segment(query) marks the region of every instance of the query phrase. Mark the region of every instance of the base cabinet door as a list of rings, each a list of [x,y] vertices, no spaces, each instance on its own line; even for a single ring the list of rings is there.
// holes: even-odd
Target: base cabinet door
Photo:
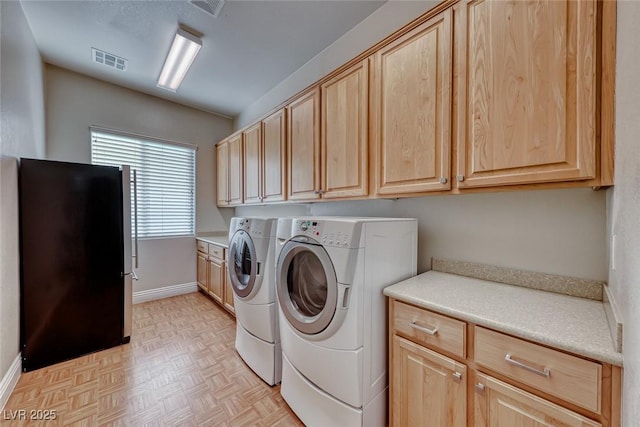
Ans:
[[[484,374],[477,373],[476,376],[474,409],[475,427],[500,427],[504,426],[515,427],[599,427],[601,424],[562,407]]]
[[[207,267],[208,269],[207,261],[207,257],[199,253],[197,255],[197,283],[200,288],[208,293],[208,274]]]
[[[208,262],[209,264],[209,295],[215,299],[218,303],[222,304],[223,282],[222,268],[222,264],[212,259]]]
[[[224,285],[224,307],[232,313],[235,313],[234,306],[234,292],[230,282],[227,264],[228,263],[224,262],[222,268],[223,279]]]
[[[393,341],[392,382],[391,386],[392,406],[391,410],[392,416],[390,421],[392,426],[432,426],[465,427],[467,422],[466,411],[467,404],[466,395],[467,373],[466,366],[453,360],[398,336],[394,334]]]

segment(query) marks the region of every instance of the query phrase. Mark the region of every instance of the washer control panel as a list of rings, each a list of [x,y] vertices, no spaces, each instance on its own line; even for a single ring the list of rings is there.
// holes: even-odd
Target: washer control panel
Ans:
[[[303,235],[308,236],[319,242],[324,246],[341,247],[346,248],[357,247],[358,242],[353,240],[355,236],[360,233],[354,233],[354,224],[350,223],[332,222],[328,223],[322,220],[315,220],[313,218],[309,219],[295,220],[293,226],[294,235]]]
[[[271,221],[258,220],[247,218],[235,218],[231,221],[235,221],[235,230],[243,230],[255,237],[268,237],[271,225]]]

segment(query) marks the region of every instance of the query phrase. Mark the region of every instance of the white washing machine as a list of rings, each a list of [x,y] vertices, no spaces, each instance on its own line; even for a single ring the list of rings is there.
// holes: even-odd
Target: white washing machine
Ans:
[[[384,287],[415,275],[417,268],[417,221],[413,219],[312,217],[295,219],[279,219],[277,229],[276,291],[278,296],[283,359],[281,394],[287,403],[307,426],[385,426],[387,419],[387,397],[388,393],[386,301],[382,293]]]
[[[275,286],[275,235],[277,220],[272,218],[232,218],[229,234],[228,267],[231,283],[234,293],[234,302],[236,317],[236,349],[247,365],[269,385],[274,385],[280,382],[282,365]]]

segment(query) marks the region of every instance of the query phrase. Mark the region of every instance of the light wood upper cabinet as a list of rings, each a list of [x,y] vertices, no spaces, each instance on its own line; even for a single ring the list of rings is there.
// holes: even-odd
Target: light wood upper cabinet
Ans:
[[[448,9],[378,51],[374,56],[374,89],[372,101],[373,129],[377,155],[376,176],[377,194],[384,195],[449,190],[450,186],[452,45],[452,11]]]
[[[286,199],[286,126],[286,121],[285,110],[282,109],[266,118],[262,121],[263,143],[263,194],[262,192],[263,202],[282,201]]]
[[[320,197],[320,167],[319,163],[320,155],[320,89],[315,88],[295,100],[287,107],[288,115],[287,119],[288,127],[288,200],[301,200],[316,199]]]
[[[243,131],[244,165],[243,163],[244,177],[244,204],[259,203],[262,201],[262,143],[261,124],[257,123]]]
[[[368,60],[364,60],[321,85],[321,102],[322,106],[321,117],[322,128],[321,151],[321,170],[322,180],[321,193],[323,198],[367,196],[368,192],[368,93],[369,73]]]
[[[476,377],[475,400],[474,406],[475,410],[475,427],[498,427],[502,426],[517,427],[545,427],[549,426],[566,427],[601,427],[600,423],[593,421],[574,412],[498,380],[487,375],[477,373]]]
[[[391,386],[391,395],[392,412],[391,426],[436,426],[463,427],[467,425],[466,409],[467,405],[466,396],[467,379],[466,366],[398,336],[393,336],[393,358],[392,362],[393,376],[393,382]]]
[[[227,206],[229,202],[229,182],[228,178],[229,174],[229,158],[228,141],[222,141],[216,146],[217,170],[217,206]]]
[[[588,179],[596,177],[596,63],[596,0],[562,1],[557,0],[513,1],[465,0],[460,7],[460,17],[456,16],[457,69],[457,178],[459,188]]]
[[[228,175],[229,189],[229,205],[235,205],[242,204],[243,200],[243,165],[242,134],[238,134],[229,138],[228,142],[229,158],[229,171]]]

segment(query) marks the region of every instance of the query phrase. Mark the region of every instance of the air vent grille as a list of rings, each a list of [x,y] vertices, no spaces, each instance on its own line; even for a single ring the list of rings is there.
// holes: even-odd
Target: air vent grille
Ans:
[[[123,71],[126,71],[128,62],[128,60],[126,59],[92,47],[92,57],[94,62],[113,68]]]
[[[189,2],[198,8],[211,15],[217,18],[219,15],[222,9],[225,4],[225,0],[189,0]]]

